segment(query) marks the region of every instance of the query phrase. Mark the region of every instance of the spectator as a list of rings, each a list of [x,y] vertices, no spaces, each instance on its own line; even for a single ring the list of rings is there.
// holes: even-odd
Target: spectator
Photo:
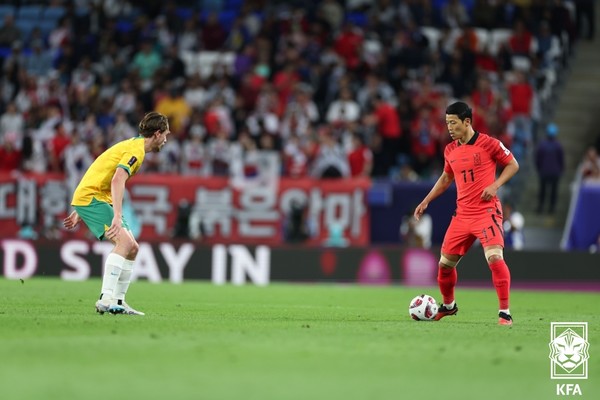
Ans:
[[[21,169],[20,168],[22,159],[22,152],[18,148],[18,144],[19,136],[14,132],[8,132],[0,139],[0,172],[9,172]]]
[[[25,68],[28,74],[32,76],[39,77],[47,77],[52,68],[52,56],[48,51],[44,49],[42,41],[37,40],[32,43],[32,54],[25,59]]]
[[[202,40],[204,49],[210,51],[216,51],[220,49],[224,44],[227,38],[227,34],[224,28],[219,21],[217,13],[210,13],[205,21],[202,25],[201,31],[202,33]]]
[[[138,72],[140,78],[147,81],[153,78],[154,74],[160,67],[162,62],[161,55],[156,51],[153,48],[152,42],[145,40],[141,45],[140,50],[135,55],[132,62],[132,69]]]
[[[166,116],[170,122],[170,129],[174,136],[180,135],[187,124],[192,111],[190,107],[183,96],[182,90],[173,83],[168,92],[168,95],[158,101],[154,110]]]
[[[346,177],[350,176],[350,170],[347,158],[342,149],[333,136],[328,126],[321,126],[318,133],[319,139],[319,144],[314,161],[312,165],[311,176],[316,178],[333,179]]]
[[[432,114],[432,109],[429,107],[424,107],[419,110],[417,115],[411,123],[410,140],[412,161],[412,165],[415,171],[422,177],[428,177],[433,172],[433,168],[436,157],[440,155],[438,154],[439,144],[439,140],[443,133],[443,127],[438,124],[437,120]]]
[[[115,144],[128,138],[132,138],[138,135],[137,131],[129,122],[126,115],[122,112],[118,112],[116,115],[116,121],[114,125],[109,129],[108,134],[108,145],[111,146]]]
[[[96,83],[96,77],[95,73],[92,68],[92,63],[90,57],[85,56],[81,61],[77,67],[72,73],[71,88],[75,91],[88,93],[95,87]]]
[[[563,147],[557,139],[558,131],[557,124],[551,123],[546,126],[546,139],[540,142],[536,150],[535,161],[537,171],[540,181],[538,198],[537,213],[542,213],[543,209],[546,204],[547,193],[548,191],[549,211],[550,215],[555,212],[559,179],[563,172],[564,168],[564,154]]]
[[[70,190],[74,190],[88,168],[94,160],[91,155],[87,143],[83,142],[78,134],[76,133],[71,136],[71,142],[66,147],[63,154],[64,162],[64,168],[67,184]]]
[[[592,146],[587,149],[586,153],[584,158],[580,164],[578,170],[578,177],[584,181],[600,181],[600,157],[596,148]]]
[[[317,122],[319,118],[319,113],[316,104],[312,101],[311,96],[312,92],[311,88],[304,84],[298,84],[294,89],[294,94],[290,102],[288,102],[282,122],[281,131],[281,135],[284,139],[288,136],[287,133],[290,132],[290,124],[295,126],[294,132],[306,132],[309,128],[311,126]]]
[[[336,125],[345,125],[349,123],[353,123],[359,121],[361,110],[357,102],[353,98],[351,90],[345,86],[340,92],[339,99],[331,103],[330,104],[327,111],[326,118],[328,123]]]
[[[179,34],[178,43],[178,49],[180,53],[190,51],[198,51],[198,44],[201,43],[201,32],[197,25],[196,18],[189,18],[184,22],[183,31]]]
[[[199,74],[194,74],[189,77],[184,89],[184,98],[187,104],[194,109],[203,109],[208,101],[208,97],[206,89],[202,86],[202,80]]]
[[[337,38],[335,40],[334,47],[336,52],[344,61],[346,67],[351,70],[354,70],[358,68],[360,64],[360,51],[363,40],[363,34],[361,30],[349,22],[346,22]]]
[[[77,123],[77,132],[73,135],[80,137],[84,143],[90,143],[94,138],[102,136],[102,132],[101,128],[97,124],[95,115],[89,114],[82,122]]]
[[[373,166],[373,155],[370,149],[365,145],[365,141],[362,135],[358,133],[352,133],[352,149],[348,155],[348,161],[350,168],[350,173],[352,177],[370,177]]]
[[[400,152],[402,135],[403,133],[400,118],[395,108],[389,103],[383,100],[380,94],[374,98],[372,112],[364,118],[366,125],[375,128],[375,133],[382,137],[382,149],[386,162],[389,166],[394,165],[397,156]]]
[[[0,143],[5,136],[5,135],[11,132],[17,135],[18,138],[22,138],[24,133],[25,121],[22,114],[18,112],[18,111],[14,102],[9,102],[4,113],[0,116]]]
[[[22,34],[19,28],[15,25],[14,16],[11,14],[6,14],[4,18],[4,22],[0,30],[0,47],[10,47],[13,43],[22,39]]]
[[[511,35],[509,39],[509,47],[513,55],[525,57],[529,60],[533,54],[534,48],[534,37],[530,31],[527,28],[523,20],[517,20],[513,29],[513,33]]]
[[[71,144],[71,134],[66,130],[65,125],[60,121],[55,128],[55,133],[51,140],[48,141],[49,158],[50,170],[54,172],[64,172],[64,156],[66,148]]]
[[[513,135],[513,153],[518,162],[525,159],[527,149],[532,142],[533,138],[533,118],[532,118],[535,93],[533,86],[527,81],[527,77],[525,73],[521,71],[515,71],[514,76],[514,80],[507,85],[508,93],[508,99],[510,103],[512,115],[511,128]]]
[[[131,83],[129,79],[123,79],[120,83],[120,89],[115,98],[113,104],[113,110],[116,112],[122,112],[129,116],[133,113],[136,107],[137,102],[135,93]]]
[[[73,38],[73,34],[72,30],[71,21],[68,16],[64,16],[59,19],[57,26],[49,33],[48,42],[51,49],[53,53],[57,53],[66,45],[71,44]]]
[[[207,147],[207,158],[210,163],[210,171],[213,176],[217,176],[230,177],[230,166],[232,162],[233,152],[232,145],[228,138],[230,137],[225,130],[221,129],[217,131],[215,136],[209,139]]]
[[[224,104],[223,100],[220,96],[216,96],[209,104],[204,116],[204,120],[207,136],[216,136],[221,133],[224,133],[228,139],[234,135],[234,125],[229,108]]]
[[[524,226],[525,220],[523,215],[518,211],[514,209],[513,205],[509,202],[504,202],[504,209],[503,216],[504,220],[503,225],[505,241],[505,247],[517,250],[522,250],[524,247]]]
[[[298,135],[292,134],[285,143],[283,151],[283,161],[284,175],[293,178],[298,178],[305,177],[308,172],[308,157],[304,148]]]
[[[538,32],[536,36],[537,46],[537,50],[536,55],[541,68],[549,68],[554,69],[558,67],[561,59],[562,51],[559,39],[551,33],[549,23],[546,21],[541,21]]]
[[[584,38],[588,40],[593,40],[595,35],[595,6],[596,0],[575,0],[576,14],[576,25],[578,28],[578,33],[579,37]]]
[[[466,8],[463,3],[459,0],[448,0],[442,7],[442,17],[444,25],[452,29],[459,28],[467,25],[470,19]]]
[[[189,139],[185,140],[182,145],[181,172],[185,175],[207,176],[209,171],[209,165],[206,161],[207,157],[207,152],[203,143],[204,131],[198,129],[190,130]]]
[[[433,228],[433,222],[431,216],[425,212],[418,220],[414,218],[410,210],[402,219],[400,227],[400,234],[402,241],[409,247],[416,248],[431,249],[431,240]]]
[[[333,32],[337,32],[340,28],[342,24],[344,17],[344,11],[343,9],[337,0],[323,0],[319,6],[319,11],[320,13],[333,31]]]

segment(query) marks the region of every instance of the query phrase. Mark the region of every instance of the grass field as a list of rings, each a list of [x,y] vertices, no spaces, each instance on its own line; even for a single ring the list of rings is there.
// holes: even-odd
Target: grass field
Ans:
[[[573,293],[513,291],[512,309],[516,324],[510,328],[497,325],[495,293],[491,290],[457,289],[459,314],[436,323],[411,321],[407,312],[408,301],[424,289],[393,287],[365,287],[349,285],[308,285],[272,284],[266,287],[246,286],[214,286],[208,283],[162,284],[134,283],[130,290],[129,303],[147,313],[146,317],[96,315],[93,305],[101,283],[97,280],[70,282],[38,277],[24,282],[0,280],[0,399],[170,399],[362,399],[528,399],[556,399],[556,381],[550,379],[549,343],[551,321],[588,321],[590,346],[589,379],[559,383],[579,383],[583,395],[576,398],[600,399],[600,318],[597,293]],[[426,288],[425,292],[438,296],[437,288]]]

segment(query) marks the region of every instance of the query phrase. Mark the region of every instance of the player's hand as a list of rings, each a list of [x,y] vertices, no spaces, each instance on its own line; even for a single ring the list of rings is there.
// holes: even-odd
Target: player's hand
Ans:
[[[113,219],[109,228],[105,233],[105,237],[109,239],[114,241],[117,237],[119,235],[121,228],[122,230],[121,224],[122,226],[121,218],[115,216]]]
[[[73,229],[79,224],[81,220],[79,216],[76,212],[77,211],[73,211],[70,215],[63,220],[63,225],[67,230],[71,230]]]
[[[413,215],[414,215],[414,218],[418,221],[425,211],[427,209],[428,205],[427,203],[420,203],[416,208]]]
[[[490,185],[484,189],[481,195],[481,199],[485,201],[489,201],[493,199],[496,196],[498,188],[494,186],[496,185]]]

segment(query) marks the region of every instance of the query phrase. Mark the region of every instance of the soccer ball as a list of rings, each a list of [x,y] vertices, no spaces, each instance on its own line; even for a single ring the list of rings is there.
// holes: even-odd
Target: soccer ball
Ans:
[[[431,296],[424,294],[422,294],[412,299],[409,306],[409,314],[414,320],[421,321],[432,321],[436,315],[438,311],[438,306],[435,299]]]

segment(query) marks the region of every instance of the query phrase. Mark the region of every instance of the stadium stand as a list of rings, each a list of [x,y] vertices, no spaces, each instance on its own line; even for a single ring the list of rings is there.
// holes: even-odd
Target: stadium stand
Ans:
[[[565,117],[562,123],[560,113],[570,105],[556,107],[558,92],[569,93],[567,78],[581,55],[576,46],[591,46],[590,42],[581,43],[574,27],[577,14],[576,1],[536,2],[528,7],[499,1],[489,14],[490,2],[473,0],[414,2],[357,2],[358,8],[348,8],[343,1],[290,2],[258,0],[213,0],[161,2],[107,1],[97,8],[86,0],[56,1],[48,6],[43,1],[9,2],[0,6],[0,56],[2,60],[0,115],[8,121],[7,110],[12,103],[25,123],[17,133],[21,170],[35,172],[52,171],[71,174],[53,143],[58,126],[92,157],[111,144],[135,130],[133,125],[144,112],[155,109],[164,98],[180,124],[163,156],[176,162],[163,171],[160,163],[148,163],[147,170],[160,173],[192,171],[182,157],[200,134],[204,157],[215,169],[228,159],[215,151],[234,154],[240,147],[238,138],[248,132],[259,150],[276,150],[282,159],[282,176],[300,172],[309,176],[319,148],[333,136],[337,154],[350,154],[355,150],[352,138],[357,134],[373,154],[372,178],[398,180],[415,175],[426,181],[439,174],[445,142],[443,109],[450,100],[461,98],[473,104],[476,116],[475,127],[498,136],[511,147],[524,167],[522,176],[501,194],[516,204],[530,200],[531,152],[542,126],[556,115],[561,126],[573,123]],[[327,121],[327,111],[345,90],[359,106],[359,118],[351,121],[344,118]],[[43,76],[28,76],[24,67],[39,43],[52,59],[52,68]],[[393,110],[400,126],[397,134],[392,127],[387,110]],[[479,80],[489,81],[488,91],[476,93]],[[531,92],[531,98],[523,105],[519,93]],[[0,124],[0,141],[9,132]],[[217,17],[208,29],[207,22],[214,12]],[[423,107],[431,111],[431,117],[422,115]],[[211,168],[203,168],[201,174],[211,174]]]

